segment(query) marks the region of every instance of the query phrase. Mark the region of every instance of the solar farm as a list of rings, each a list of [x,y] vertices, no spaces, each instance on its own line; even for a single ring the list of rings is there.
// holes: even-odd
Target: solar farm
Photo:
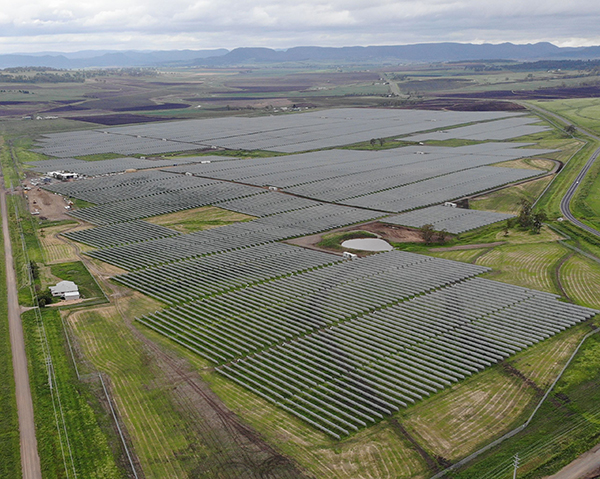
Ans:
[[[328,267],[160,311],[137,320],[220,366],[218,372],[337,439],[405,407],[568,327],[592,317],[597,311],[559,302],[553,295],[485,280],[470,279],[487,268],[400,252],[391,252]],[[200,294],[208,294],[211,289],[204,289],[199,281]]]
[[[285,244],[280,241],[374,221],[417,228],[425,224],[457,234],[504,220],[512,215],[440,206],[440,204],[542,175],[545,171],[493,165],[523,158],[538,157],[554,152],[524,143],[497,141],[454,147],[415,145],[375,151],[334,148],[378,137],[407,136],[411,142],[442,137],[503,140],[545,129],[530,118],[511,113],[346,109],[273,117],[196,120],[46,135],[39,143],[42,152],[59,158],[35,163],[36,171],[60,169],[98,177],[43,186],[53,192],[95,204],[69,213],[73,217],[94,227],[67,232],[65,237],[94,247],[86,255],[126,270],[111,279],[160,301],[165,308],[136,318],[138,322],[205,359],[224,377],[335,439],[341,439],[595,315],[596,310],[559,301],[556,295],[481,278],[487,267],[396,250],[348,260],[339,255]],[[250,220],[186,234],[142,220],[203,206],[214,206],[255,217]],[[123,154],[190,150],[213,146],[249,150],[256,149],[297,154],[245,159],[198,157],[152,160],[130,158],[89,162],[71,158],[99,152]]]
[[[148,125],[109,128],[45,135],[38,142],[39,151],[47,155],[62,158],[103,153],[128,154],[157,154],[193,150],[215,146],[230,149],[264,150],[293,153],[366,141],[372,138],[389,137],[454,126],[475,121],[483,121],[516,116],[520,114],[501,112],[469,112],[361,109],[347,108],[280,116],[270,116],[254,118],[233,118],[178,121]]]

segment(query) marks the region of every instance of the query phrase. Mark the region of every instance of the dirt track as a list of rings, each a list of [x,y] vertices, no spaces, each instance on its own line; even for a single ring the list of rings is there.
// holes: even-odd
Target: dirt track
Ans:
[[[600,476],[600,443],[598,446],[584,454],[554,475],[548,477],[547,479],[594,479]]]
[[[6,191],[2,185],[0,192],[0,204],[2,219],[2,227],[4,239],[4,250],[6,262],[7,295],[8,317],[15,383],[16,399],[19,423],[21,460],[23,479],[42,479],[41,468],[37,447],[32,400],[28,373],[23,331],[17,294],[16,281],[8,223],[8,219],[6,203]]]

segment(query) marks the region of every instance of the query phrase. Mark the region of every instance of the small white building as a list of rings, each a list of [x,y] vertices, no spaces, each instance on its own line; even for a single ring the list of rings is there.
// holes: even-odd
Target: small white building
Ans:
[[[61,281],[55,286],[50,287],[51,294],[55,297],[59,296],[66,300],[72,300],[79,299],[80,297],[77,285],[71,281]]]

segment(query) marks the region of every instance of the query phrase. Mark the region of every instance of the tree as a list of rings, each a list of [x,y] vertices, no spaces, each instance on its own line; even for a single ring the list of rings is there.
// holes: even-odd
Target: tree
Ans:
[[[432,224],[424,224],[420,229],[421,235],[426,244],[430,244],[432,241],[435,234],[435,232]]]
[[[379,138],[378,140],[380,147],[384,147],[383,146],[385,142],[385,139],[383,138]]]
[[[512,218],[510,218],[506,220],[506,221],[504,229],[504,237],[509,236],[509,232],[512,227],[514,226],[514,222]]]
[[[444,228],[438,232],[438,236],[437,239],[440,244],[445,244],[449,237],[449,235],[448,231]]]
[[[32,280],[36,280],[39,276],[39,268],[37,264],[33,261],[30,261],[29,266],[30,271]]]
[[[542,211],[534,213],[531,217],[531,229],[532,233],[537,234],[539,234],[543,225],[543,223],[547,218],[547,216],[545,212]]]
[[[376,139],[374,138],[373,137],[370,141],[371,148],[372,147],[374,147],[376,143]]]
[[[565,128],[565,132],[571,135],[575,133],[577,129],[576,128],[574,125],[570,124]]]
[[[47,304],[51,304],[53,301],[53,297],[51,293],[47,288],[46,290],[38,294],[37,297],[38,306],[41,308],[46,306]]]
[[[518,217],[517,218],[517,222],[521,228],[530,228],[531,224],[532,205],[530,201],[524,198],[519,201],[519,205],[521,206]]]

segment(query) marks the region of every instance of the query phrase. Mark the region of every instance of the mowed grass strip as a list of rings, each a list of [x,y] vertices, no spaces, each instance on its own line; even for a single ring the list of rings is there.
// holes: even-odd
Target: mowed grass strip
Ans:
[[[476,461],[452,476],[458,479],[470,479],[475,477],[485,479],[511,477],[514,456],[517,452],[520,458],[519,477],[528,478],[539,478],[546,477],[556,472],[580,455],[595,446],[600,439],[600,390],[597,386],[600,376],[600,336],[596,335],[588,338],[546,402],[542,406],[528,427],[522,432],[481,456]]]
[[[548,339],[536,345],[521,352],[510,360],[510,364],[517,369],[527,378],[535,382],[537,386],[545,390],[551,385],[576,347],[584,336],[590,331],[588,325],[578,325]]]
[[[453,461],[465,456],[516,426],[524,415],[529,410],[536,395],[535,390],[521,380],[508,376],[497,366],[473,376],[417,404],[402,414],[405,426],[431,453]]]
[[[487,253],[491,248],[476,248],[474,249],[470,249],[447,251],[440,251],[432,250],[427,253],[431,256],[457,261],[468,263],[472,263],[480,256]]]
[[[56,263],[74,261],[78,259],[72,247],[67,243],[65,239],[57,238],[58,234],[67,229],[71,229],[72,225],[59,225],[55,226],[44,227],[39,229],[39,234],[40,242],[44,251],[44,256],[46,260],[46,263]]]
[[[498,281],[553,293],[559,295],[553,276],[556,263],[567,253],[568,249],[560,244],[553,243],[538,243],[500,246],[481,256],[477,260],[477,264],[490,267],[495,270],[483,276]]]
[[[594,308],[600,308],[600,264],[579,255],[575,255],[564,263],[560,270],[560,276],[562,284],[569,297],[579,304]]]

